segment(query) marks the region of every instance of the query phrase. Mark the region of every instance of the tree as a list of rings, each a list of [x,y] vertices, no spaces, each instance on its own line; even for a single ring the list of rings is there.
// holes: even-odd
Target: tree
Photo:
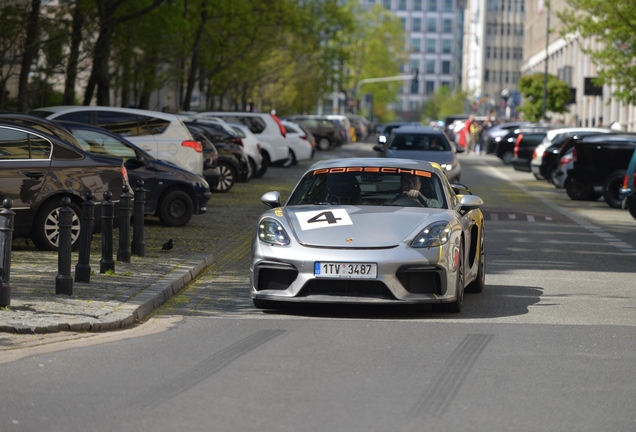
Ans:
[[[636,55],[636,41],[633,37],[636,33],[636,9],[633,1],[579,0],[565,0],[569,6],[556,14],[563,24],[561,35],[565,37],[573,34],[578,36],[577,40],[582,51],[590,56],[591,60],[598,66],[598,78],[595,84],[615,84],[617,89],[613,95],[616,99],[628,104],[636,104],[636,66],[634,62]],[[589,38],[599,41],[601,47],[587,48],[582,44]]]
[[[18,47],[23,46],[24,34],[24,24],[23,17],[26,11],[17,5],[8,5],[0,8],[0,42],[0,109],[6,109],[8,101],[6,97],[8,93],[7,89],[7,83],[18,75],[21,52]]]
[[[462,91],[456,91],[453,94],[448,86],[441,86],[434,96],[427,101],[425,103],[422,113],[425,121],[438,120],[443,119],[450,115],[464,112],[467,97],[467,93]]]
[[[543,116],[544,73],[537,73],[530,75],[525,75],[520,78],[518,85],[519,90],[524,98],[521,107],[517,110],[523,113],[527,120],[532,122],[540,120]],[[569,111],[566,105],[571,96],[567,83],[559,79],[555,75],[548,74],[547,89],[546,111],[557,113],[563,113]]]
[[[39,20],[41,0],[31,0],[31,8],[26,23],[26,37],[24,47],[22,54],[22,63],[19,77],[18,92],[18,111],[27,111],[28,107],[28,80],[32,64],[38,51],[39,33]]]

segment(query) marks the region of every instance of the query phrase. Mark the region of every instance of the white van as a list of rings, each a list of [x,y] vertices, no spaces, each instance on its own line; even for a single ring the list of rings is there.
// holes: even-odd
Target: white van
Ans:
[[[114,107],[90,106],[56,106],[36,109],[28,113],[51,120],[61,120],[89,124],[98,126],[120,135],[158,159],[171,163],[199,175],[203,174],[203,156],[201,143],[195,140],[182,122],[181,117],[173,114],[144,110]]]
[[[219,117],[228,123],[241,124],[247,126],[252,133],[256,135],[262,145],[262,153],[267,165],[281,166],[288,167],[293,162],[286,137],[286,132],[285,128],[279,119],[273,114],[253,112],[203,112],[199,113],[194,117],[202,116],[200,117],[212,116]],[[270,145],[265,146],[265,142]]]

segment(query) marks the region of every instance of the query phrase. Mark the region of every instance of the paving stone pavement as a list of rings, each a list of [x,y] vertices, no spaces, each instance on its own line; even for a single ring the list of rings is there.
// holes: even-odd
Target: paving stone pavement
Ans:
[[[96,332],[120,329],[131,326],[180,290],[215,261],[210,252],[186,253],[157,253],[142,257],[132,256],[130,264],[116,261],[114,272],[100,273],[100,256],[90,256],[91,274],[90,283],[73,283],[72,295],[56,294],[56,278],[58,274],[58,253],[52,252],[12,250],[10,278],[11,298],[9,306],[0,309],[0,332],[23,334],[38,334],[68,331],[77,332]],[[73,252],[71,275],[74,279],[78,254]]]

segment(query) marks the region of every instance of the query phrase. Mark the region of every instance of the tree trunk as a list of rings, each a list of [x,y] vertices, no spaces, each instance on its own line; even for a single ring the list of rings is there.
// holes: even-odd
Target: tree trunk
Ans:
[[[203,1],[201,7],[201,19],[195,35],[195,39],[193,45],[192,54],[190,64],[190,68],[187,81],[186,90],[183,101],[182,102],[183,110],[188,111],[190,108],[191,97],[196,83],[196,75],[199,68],[199,62],[200,46],[203,33],[205,26],[207,23],[207,1]]]
[[[71,41],[70,49],[67,67],[66,79],[63,100],[63,105],[75,105],[75,87],[79,62],[80,48],[83,36],[82,31],[85,20],[85,14],[77,1],[73,14]]]
[[[28,17],[26,36],[24,51],[19,79],[18,92],[18,111],[25,112],[28,110],[28,80],[31,67],[38,50],[39,17],[41,4],[41,0],[31,0],[31,12]]]

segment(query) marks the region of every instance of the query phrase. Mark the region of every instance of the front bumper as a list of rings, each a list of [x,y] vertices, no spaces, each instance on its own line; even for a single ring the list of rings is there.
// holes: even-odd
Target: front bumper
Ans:
[[[250,270],[252,298],[273,301],[321,303],[358,303],[413,304],[450,302],[455,300],[455,290],[458,272],[453,266],[453,260],[448,258],[454,249],[450,242],[440,248],[422,249],[411,248],[403,244],[387,249],[334,249],[310,247],[295,245],[290,247],[271,246],[255,239]],[[314,262],[343,262],[376,263],[378,273],[376,279],[348,278],[321,278],[314,275]]]

